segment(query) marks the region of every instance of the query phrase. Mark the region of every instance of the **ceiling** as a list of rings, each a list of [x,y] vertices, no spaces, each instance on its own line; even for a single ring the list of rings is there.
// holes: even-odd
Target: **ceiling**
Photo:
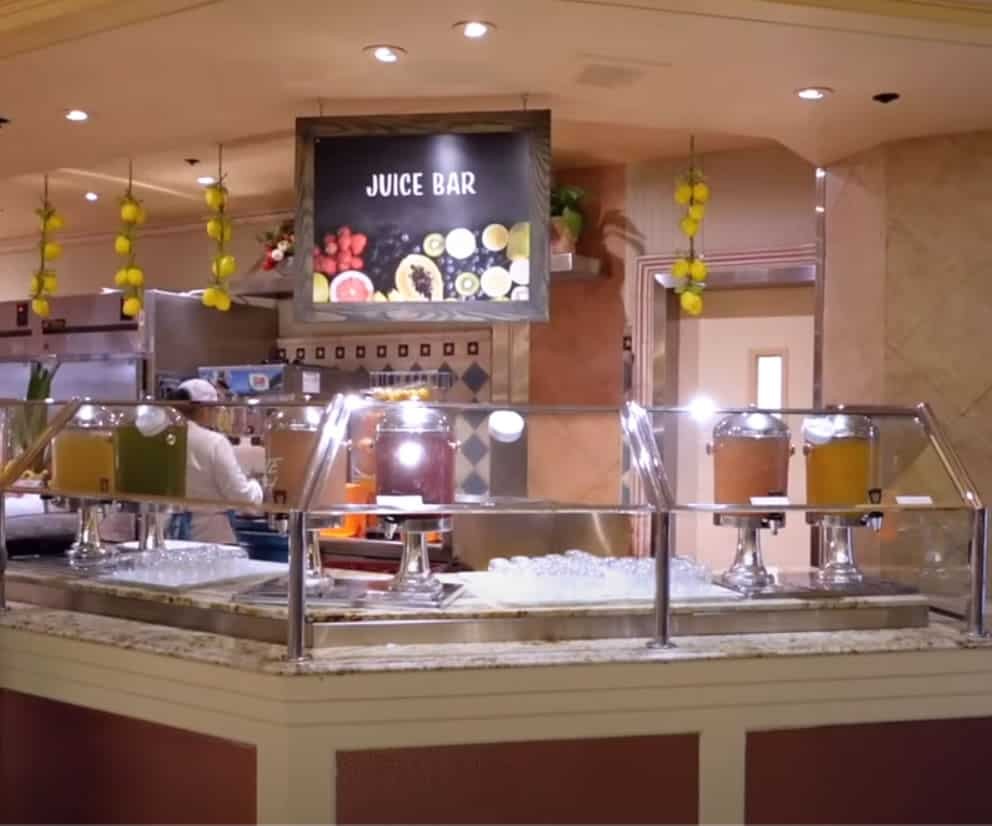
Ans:
[[[992,127],[992,3],[975,0],[792,0],[423,0],[366,0],[341,13],[342,4],[318,0],[0,0],[0,114],[12,122],[0,131],[0,239],[32,233],[42,174],[48,171],[53,197],[76,232],[112,231],[116,196],[124,187],[128,157],[154,222],[173,223],[198,218],[203,210],[195,177],[215,163],[216,143],[223,142],[237,212],[245,214],[287,209],[292,205],[293,120],[299,115],[504,108],[549,106],[554,111],[553,150],[558,167],[635,161],[683,154],[691,132],[704,152],[780,143],[813,163],[826,164],[887,140]],[[377,41],[402,45],[410,55],[396,67],[377,64],[361,48]],[[499,29],[484,41],[467,41],[450,28],[465,17],[493,20]],[[830,86],[836,93],[818,104],[799,101],[793,90],[809,84]],[[75,106],[93,114],[86,124],[71,124],[62,115]],[[881,90],[902,93],[898,102],[881,106],[870,97]],[[82,193],[91,189],[105,196],[93,206],[82,201]],[[188,156],[203,159],[195,170],[183,163]]]

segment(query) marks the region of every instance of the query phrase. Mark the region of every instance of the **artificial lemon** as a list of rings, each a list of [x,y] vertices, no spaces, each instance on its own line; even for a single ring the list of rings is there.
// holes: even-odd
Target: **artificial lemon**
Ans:
[[[42,288],[42,279],[40,275],[36,275],[32,277],[30,284],[30,295],[35,296],[39,294]]]
[[[708,270],[707,265],[702,260],[696,259],[691,264],[689,267],[689,273],[693,281],[703,281],[707,278]]]
[[[136,297],[130,297],[125,300],[121,311],[128,317],[133,318],[137,316],[141,312],[142,306],[141,300]]]
[[[693,316],[697,316],[701,313],[703,304],[701,296],[695,293],[689,292],[683,292],[680,297],[680,304],[683,310],[688,314]]]
[[[672,270],[673,275],[677,278],[684,278],[690,273],[690,265],[688,260],[684,258],[679,258],[674,262]]]
[[[115,240],[114,246],[116,254],[123,256],[130,254],[132,246],[129,238],[123,235],[118,235]]]
[[[224,223],[220,218],[214,217],[207,222],[206,229],[207,234],[211,239],[218,240],[224,235]]]
[[[114,280],[116,286],[123,287],[128,284],[128,271],[126,268],[122,268],[115,273]]]
[[[55,273],[51,271],[46,271],[41,278],[41,286],[44,291],[49,294],[54,294],[57,289],[57,277]]]
[[[35,314],[41,317],[47,317],[50,313],[50,306],[48,300],[44,298],[35,298],[32,302],[32,309]]]
[[[692,200],[697,203],[703,204],[707,202],[710,196],[710,190],[707,184],[703,182],[698,182],[692,188]]]
[[[215,275],[219,278],[228,278],[234,274],[236,270],[236,261],[233,255],[224,255],[215,260],[216,268]]]
[[[211,185],[206,188],[205,193],[205,201],[208,207],[216,211],[220,211],[226,203],[227,197],[226,191],[222,186],[216,185]]]
[[[143,271],[137,267],[132,267],[127,269],[126,274],[128,284],[135,287],[139,287],[143,286],[145,281]]]
[[[209,307],[216,307],[218,298],[221,292],[221,291],[214,287],[210,287],[205,290],[202,296],[201,300],[204,306]]]
[[[58,242],[50,241],[45,243],[43,250],[43,257],[45,261],[53,261],[59,258],[62,253],[62,246]]]
[[[683,205],[688,203],[692,197],[693,189],[688,183],[681,183],[675,188],[674,198],[677,203]]]
[[[692,238],[697,234],[699,226],[698,222],[690,217],[685,217],[680,223],[680,229],[687,237]]]
[[[129,199],[124,201],[121,207],[120,214],[121,219],[124,223],[133,224],[137,223],[140,215],[140,206],[134,201]]]
[[[224,291],[218,291],[215,301],[214,307],[221,312],[227,312],[231,306],[231,299],[229,294]]]
[[[691,205],[688,211],[689,217],[697,221],[702,221],[704,217],[706,208],[701,203]]]
[[[225,221],[222,235],[222,239],[224,242],[228,242],[232,240],[233,234],[233,229],[229,221]]]
[[[147,220],[147,214],[144,206],[138,204],[138,212],[135,223],[139,225],[145,224]]]
[[[56,232],[60,230],[64,227],[64,220],[60,214],[53,212],[43,223],[43,228],[47,231],[52,232]]]

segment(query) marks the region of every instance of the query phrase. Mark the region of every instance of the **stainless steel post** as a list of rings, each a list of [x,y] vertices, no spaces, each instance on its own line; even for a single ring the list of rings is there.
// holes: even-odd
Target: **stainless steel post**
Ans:
[[[306,564],[307,546],[306,515],[298,511],[293,511],[289,517],[289,566],[288,589],[288,620],[287,659],[291,661],[304,661],[310,657],[305,650],[305,612]]]
[[[982,637],[986,636],[985,612],[987,596],[988,552],[988,510],[983,507],[974,511],[973,532],[971,546],[971,595],[968,620],[968,632],[970,636]]]
[[[5,589],[5,580],[8,555],[6,529],[6,518],[5,505],[6,496],[4,492],[0,491],[0,612],[6,611],[7,607]]]
[[[671,618],[670,593],[670,563],[671,553],[670,540],[671,514],[667,512],[655,512],[652,516],[651,532],[655,563],[656,581],[655,610],[655,635],[648,646],[654,648],[670,648],[675,646],[670,640]]]

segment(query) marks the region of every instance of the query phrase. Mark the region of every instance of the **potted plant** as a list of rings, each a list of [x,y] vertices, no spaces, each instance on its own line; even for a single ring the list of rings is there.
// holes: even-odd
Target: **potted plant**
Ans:
[[[577,186],[562,185],[553,188],[551,192],[551,253],[573,253],[583,228],[584,218],[582,210],[582,202],[585,196],[585,191]]]

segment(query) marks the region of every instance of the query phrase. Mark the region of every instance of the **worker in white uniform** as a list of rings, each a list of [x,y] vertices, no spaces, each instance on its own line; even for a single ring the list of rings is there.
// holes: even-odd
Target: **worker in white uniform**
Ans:
[[[232,508],[238,504],[257,505],[263,501],[263,490],[258,482],[247,477],[237,460],[233,447],[224,434],[210,429],[198,423],[206,420],[207,408],[200,407],[199,403],[216,403],[219,399],[216,387],[202,379],[192,379],[182,383],[173,397],[176,408],[188,417],[186,494],[189,499],[204,499],[231,503]],[[235,539],[228,513],[197,509],[191,512],[173,517],[170,534],[173,538],[221,544],[235,543]]]

